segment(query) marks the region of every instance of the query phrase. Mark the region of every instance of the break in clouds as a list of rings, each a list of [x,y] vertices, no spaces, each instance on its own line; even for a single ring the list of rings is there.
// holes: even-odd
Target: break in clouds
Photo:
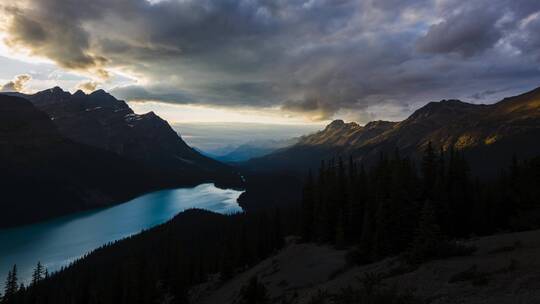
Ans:
[[[408,112],[413,104],[424,103],[432,99],[453,98],[487,101],[540,85],[540,0],[354,0],[114,0],[24,0],[1,6],[5,44],[14,49],[23,49],[34,55],[49,58],[65,69],[85,73],[104,81],[117,71],[137,79],[137,84],[113,89],[116,96],[132,100],[155,100],[173,103],[207,104],[234,107],[276,107],[317,120],[330,118],[340,111],[356,113],[359,118],[376,118],[386,111]],[[95,81],[81,84],[86,89],[95,88]]]

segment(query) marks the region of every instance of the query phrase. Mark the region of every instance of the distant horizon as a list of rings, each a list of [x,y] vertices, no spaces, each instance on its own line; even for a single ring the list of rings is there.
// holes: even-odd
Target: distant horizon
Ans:
[[[314,124],[310,125],[296,124],[270,124],[260,123],[238,122],[178,122],[174,123],[170,122],[171,126],[183,139],[189,145],[206,153],[220,155],[224,154],[243,144],[250,143],[257,141],[262,142],[286,140],[305,135],[315,132],[324,128],[325,124]]]
[[[233,116],[226,117],[230,120],[219,120],[229,112],[223,108],[212,108],[199,105],[180,105],[168,103],[154,102],[126,101],[136,114],[144,114],[152,111],[167,121],[180,136],[185,140],[187,144],[209,155],[216,156],[224,155],[238,147],[245,144],[263,145],[275,141],[289,140],[314,133],[323,129],[334,120],[342,120],[346,122],[355,122],[362,126],[372,121],[381,120],[396,122],[404,120],[415,111],[433,101],[428,101],[418,104],[402,117],[391,119],[376,119],[365,121],[359,121],[349,117],[336,117],[331,120],[317,121],[307,121],[288,119],[280,117],[277,111],[271,119],[268,117],[250,116],[250,109],[244,109],[244,113],[236,110]],[[488,103],[476,103],[469,101],[462,101],[471,104],[493,104],[502,100],[502,98]],[[531,91],[529,90],[517,92],[516,96]],[[211,116],[205,116],[208,110]],[[89,94],[92,92],[84,92]]]

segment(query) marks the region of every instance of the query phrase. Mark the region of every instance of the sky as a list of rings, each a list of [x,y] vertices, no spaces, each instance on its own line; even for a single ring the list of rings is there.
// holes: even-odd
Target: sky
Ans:
[[[286,140],[289,144],[291,139],[298,138],[303,135],[310,134],[325,127],[313,124],[288,124],[237,122],[208,122],[204,123],[198,122],[182,122],[173,124],[172,127],[180,133],[183,139],[191,146],[208,153],[219,156],[224,155],[232,151],[239,146],[244,144],[248,144],[259,147],[273,147],[278,148],[282,147],[284,143],[279,141]]]
[[[17,0],[0,3],[0,90],[32,92],[58,85],[70,91],[81,89],[88,91],[103,88],[141,112],[153,110],[175,123],[210,122],[228,122],[318,125],[337,118],[365,123],[374,120],[401,120],[427,102],[454,98],[475,103],[490,103],[540,86],[540,0],[184,0]]]

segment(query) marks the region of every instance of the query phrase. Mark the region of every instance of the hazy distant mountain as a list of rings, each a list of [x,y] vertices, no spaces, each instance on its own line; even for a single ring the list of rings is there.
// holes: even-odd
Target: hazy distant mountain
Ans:
[[[46,114],[38,110],[27,100],[18,97],[0,95],[0,183],[2,187],[2,198],[0,202],[0,227],[22,224],[72,212],[117,203],[147,191],[163,187],[171,186],[163,175],[137,163],[110,152],[74,142],[64,137]]]
[[[378,121],[362,126],[337,120],[328,125],[324,130],[302,137],[297,144],[251,161],[246,164],[255,170],[279,169],[303,172],[309,167],[316,168],[321,160],[339,156],[360,159],[368,163],[378,157],[380,152],[393,153],[397,147],[402,154],[416,158],[430,141],[435,147],[447,150],[452,147],[465,152],[473,169],[479,174],[485,175],[495,173],[510,162],[514,153],[521,158],[527,158],[540,154],[540,89],[503,100],[493,105],[477,105],[454,100],[446,100],[428,103],[402,122],[390,122]],[[489,166],[486,164],[499,164]]]
[[[279,149],[294,145],[299,139],[297,138],[290,138],[292,139],[276,140],[254,140],[238,146],[232,149],[229,152],[222,155],[214,156],[214,158],[224,162],[239,162],[248,160],[256,157],[260,157],[271,153]]]
[[[314,132],[320,129],[324,125],[316,124],[278,124],[258,123],[236,122],[175,122],[172,126],[175,130],[181,133],[184,141],[192,147],[195,147],[206,154],[214,157],[228,154],[243,144],[255,142],[256,145],[260,145],[267,141],[269,142],[286,140]]]
[[[88,95],[79,90],[74,94],[64,91],[59,86],[31,95],[18,94],[28,99],[38,108],[47,113],[62,134],[73,141],[116,153],[120,155],[174,175],[178,183],[192,184],[207,181],[218,181],[224,183],[234,183],[239,179],[232,171],[230,167],[202,155],[187,145],[168,123],[152,112],[140,115],[134,113],[124,101],[118,100],[101,89]]]

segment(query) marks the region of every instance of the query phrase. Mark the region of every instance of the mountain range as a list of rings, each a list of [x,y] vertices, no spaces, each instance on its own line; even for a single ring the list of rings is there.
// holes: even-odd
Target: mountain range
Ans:
[[[202,155],[188,146],[166,121],[151,113],[140,115],[134,113],[125,102],[116,99],[102,90],[87,95],[81,91],[72,94],[56,87],[30,95],[16,93],[0,94],[0,169],[0,180],[5,188],[1,205],[0,226],[4,227],[32,222],[77,211],[118,203],[145,192],[165,188],[196,185],[205,182],[214,182],[221,185],[240,186],[240,178],[231,167]]]
[[[267,140],[253,140],[237,146],[233,146],[224,153],[217,155],[210,155],[214,158],[220,161],[227,163],[232,163],[245,161],[249,160],[253,158],[261,157],[269,154],[279,149],[294,145],[298,140],[298,138],[288,138],[290,139],[274,140],[271,139]]]
[[[56,87],[30,95],[18,94],[29,100],[39,109],[47,113],[62,134],[73,141],[116,153],[127,158],[140,162],[175,176],[179,183],[192,184],[208,181],[217,181],[221,183],[234,183],[238,178],[231,172],[231,168],[201,154],[187,145],[168,123],[153,112],[139,115],[134,113],[125,101],[118,100],[103,90],[97,90],[90,94],[86,94],[80,90],[73,94]]]
[[[378,159],[381,153],[390,154],[398,150],[400,154],[409,156],[417,160],[430,142],[437,149],[463,151],[469,161],[472,170],[479,176],[488,176],[507,166],[512,160],[513,155],[525,159],[540,154],[540,87],[524,94],[504,99],[494,104],[484,105],[466,103],[458,100],[444,100],[437,102],[431,102],[416,111],[406,119],[400,122],[378,121],[371,122],[363,126],[353,122],[347,123],[341,120],[335,120],[323,130],[303,137],[294,145],[279,150],[265,156],[248,161],[243,166],[255,171],[274,170],[288,170],[305,174],[308,168],[317,168],[322,160],[328,160],[335,157],[353,158],[368,164]]]
[[[30,95],[15,93],[1,94],[0,115],[1,179],[7,190],[2,208],[2,227],[35,221],[75,211],[113,204],[145,192],[162,188],[192,185],[204,182],[213,182],[229,186],[241,185],[240,177],[233,168],[203,155],[186,144],[167,122],[152,112],[145,114],[135,114],[126,103],[101,90],[89,94],[79,91],[73,94],[56,87]],[[281,142],[261,150],[247,145],[225,160],[234,161],[256,155],[268,154],[237,165],[255,186],[251,186],[254,200],[263,202],[256,189],[266,193],[269,177],[260,174],[267,171],[285,181],[280,172],[292,172],[299,175],[318,167],[321,161],[337,157],[352,158],[368,164],[377,160],[381,154],[399,153],[418,161],[429,142],[437,149],[463,151],[474,173],[479,176],[492,176],[508,166],[514,154],[523,160],[540,154],[540,88],[521,95],[508,98],[491,105],[468,104],[455,99],[429,103],[401,122],[375,121],[362,126],[354,122],[334,121],[321,131],[295,139],[296,143],[284,145],[272,152]],[[242,201],[247,205],[251,194],[247,192]],[[48,204],[39,203],[46,198]]]

